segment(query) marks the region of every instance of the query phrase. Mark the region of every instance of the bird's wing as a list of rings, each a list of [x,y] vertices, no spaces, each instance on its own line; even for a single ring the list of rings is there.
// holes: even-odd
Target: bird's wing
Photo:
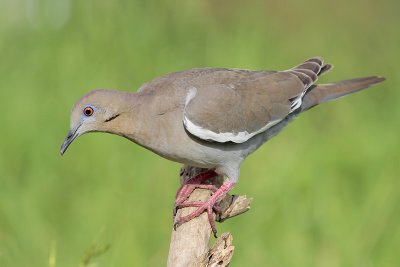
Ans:
[[[283,120],[291,113],[299,110],[304,95],[317,78],[318,74],[322,73],[325,66],[320,58],[313,58],[289,70],[280,72],[247,72],[249,77],[238,79],[225,79],[216,83],[209,83],[205,82],[191,86],[186,97],[183,120],[185,128],[193,135],[205,140],[220,142],[228,142],[243,143],[255,135],[264,131]]]

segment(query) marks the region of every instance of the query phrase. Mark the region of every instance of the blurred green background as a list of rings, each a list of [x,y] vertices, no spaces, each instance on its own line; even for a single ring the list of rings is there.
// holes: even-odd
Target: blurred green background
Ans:
[[[233,193],[251,195],[254,199],[251,212],[216,226],[220,232],[232,231],[236,250],[231,266],[320,266],[324,267],[347,266],[399,266],[400,228],[400,104],[399,50],[400,46],[400,2],[396,0],[374,1],[273,1],[207,0],[153,1],[0,0],[0,135],[0,266],[83,266],[88,254],[110,247],[104,254],[91,259],[89,266],[162,266],[166,264],[172,221],[172,206],[179,183],[178,174],[180,165],[163,159],[122,138],[104,134],[85,135],[74,143],[64,157],[59,156],[59,148],[69,128],[69,113],[74,101],[93,88],[115,88],[135,91],[142,83],[165,73],[195,67],[228,67],[254,69],[286,69],[311,56],[320,55],[337,67],[331,73],[321,78],[320,83],[370,75],[383,75],[388,80],[375,88],[318,107],[299,117],[279,135],[246,160],[242,167],[240,180]]]

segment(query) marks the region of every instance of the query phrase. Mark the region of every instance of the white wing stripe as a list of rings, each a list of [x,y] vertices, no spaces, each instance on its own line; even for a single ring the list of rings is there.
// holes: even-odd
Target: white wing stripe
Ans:
[[[241,143],[245,142],[254,136],[260,133],[265,131],[271,127],[283,120],[280,119],[268,122],[265,126],[254,132],[250,133],[246,131],[235,133],[227,132],[221,133],[217,133],[207,129],[203,128],[189,120],[185,113],[186,107],[195,96],[198,90],[194,87],[191,87],[186,97],[185,102],[185,106],[183,120],[184,125],[187,130],[192,134],[204,140],[211,140],[219,142],[228,142]],[[292,103],[296,102],[296,106],[301,106],[301,99],[305,92],[304,92]],[[290,112],[291,112],[298,107],[293,107]]]
[[[197,88],[193,87],[190,87],[185,100],[185,109],[186,107],[189,103],[195,96],[197,93]]]
[[[246,131],[235,133],[226,132],[224,133],[216,133],[210,130],[202,128],[202,127],[195,124],[191,121],[184,115],[183,121],[186,128],[189,132],[198,137],[205,140],[213,140],[219,142],[228,142],[230,141],[236,143],[242,143],[246,141],[252,137],[264,131],[280,122],[282,120],[277,120],[269,122],[269,123],[260,129],[254,132],[250,133]]]

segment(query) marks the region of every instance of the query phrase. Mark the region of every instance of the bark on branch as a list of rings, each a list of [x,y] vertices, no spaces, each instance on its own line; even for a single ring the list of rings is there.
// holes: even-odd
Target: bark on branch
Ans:
[[[231,259],[235,248],[232,244],[232,237],[230,233],[224,233],[217,239],[213,247],[209,249],[209,243],[212,231],[205,212],[202,215],[180,226],[175,230],[172,231],[167,267],[182,267],[225,266],[229,265]],[[238,196],[226,195],[220,202],[221,214],[216,216],[216,221],[222,222],[228,219],[241,214],[249,210],[250,208],[251,199],[244,196]],[[212,195],[211,191],[202,189],[195,189],[188,200],[191,201],[205,201]],[[204,171],[204,169],[189,167],[184,167],[181,173],[181,183],[199,173]],[[191,207],[178,210],[177,216],[183,216],[187,215],[196,209]],[[222,184],[222,176],[216,179],[212,179],[212,183],[218,187]]]

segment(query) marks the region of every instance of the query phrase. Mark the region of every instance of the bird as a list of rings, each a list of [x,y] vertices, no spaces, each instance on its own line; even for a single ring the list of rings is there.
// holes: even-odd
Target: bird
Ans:
[[[99,89],[88,92],[75,103],[71,112],[70,129],[61,147],[61,156],[65,153],[70,144],[78,137],[86,133],[95,132],[104,132],[119,135],[169,160],[181,163],[188,167],[205,169],[205,171],[189,179],[177,192],[175,203],[175,210],[184,207],[197,207],[190,215],[175,219],[175,228],[206,211],[212,231],[216,236],[216,229],[213,214],[219,200],[238,183],[241,163],[261,146],[277,134],[291,121],[300,114],[319,104],[362,90],[385,80],[384,76],[372,76],[347,80],[325,84],[316,84],[319,77],[332,69],[333,64],[325,64],[322,57],[313,57],[289,69],[280,71],[252,70],[221,68],[196,68],[167,74],[144,84],[135,92],[106,89]],[[188,202],[187,198],[195,188],[205,188],[213,191],[211,197],[203,202]],[[217,175],[227,178],[219,188],[203,182]]]

